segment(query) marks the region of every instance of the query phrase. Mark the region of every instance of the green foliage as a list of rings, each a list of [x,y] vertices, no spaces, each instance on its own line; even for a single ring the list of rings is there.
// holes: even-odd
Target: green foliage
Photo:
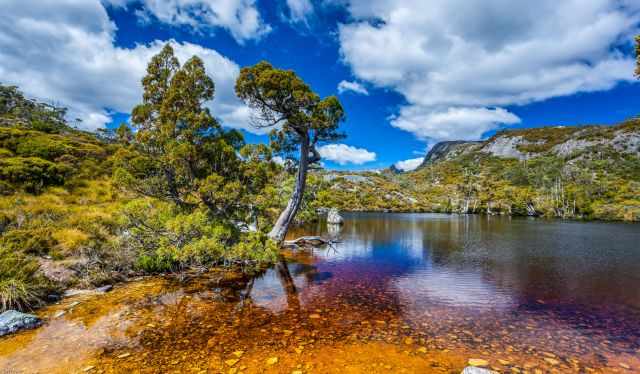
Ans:
[[[27,257],[0,247],[0,312],[12,309],[27,310],[40,305],[47,290],[52,287],[44,278],[37,274],[39,267],[36,261]]]
[[[244,234],[235,226],[224,221],[216,220],[207,209],[199,209],[188,212],[181,211],[178,207],[170,203],[149,199],[136,199],[123,208],[124,226],[129,234],[123,238],[122,245],[130,247],[133,253],[138,253],[137,267],[144,271],[153,273],[175,271],[190,267],[239,264],[243,265],[264,263],[273,261],[277,252],[273,243],[268,240],[264,234],[259,232]]]
[[[280,129],[272,131],[271,138],[275,149],[291,159],[295,158],[291,155],[300,147],[309,147],[314,156],[309,163],[319,161],[319,156],[314,148],[317,144],[341,139],[345,136],[338,132],[338,126],[344,119],[345,115],[341,104],[336,97],[332,96],[322,99],[292,71],[275,68],[267,62],[263,61],[254,66],[243,68],[236,83],[236,94],[258,113],[256,127],[269,127],[281,125]]]
[[[8,158],[0,159],[0,179],[9,183],[20,186],[29,192],[36,193],[40,192],[45,186],[64,184],[65,177],[70,174],[70,169],[67,165],[54,163],[49,161],[34,157],[14,157]]]
[[[142,195],[172,202],[187,210],[207,208],[211,216],[220,219],[245,221],[254,215],[252,200],[266,186],[268,170],[258,164],[263,161],[268,162],[270,151],[266,148],[257,148],[250,152],[257,153],[247,163],[240,158],[244,142],[239,131],[224,131],[203,104],[213,99],[214,83],[206,74],[202,61],[194,56],[181,67],[170,45],[166,45],[160,53],[152,58],[143,81],[144,90],[143,103],[134,108],[132,122],[137,129],[136,140],[130,149],[122,150],[118,153],[116,179],[121,185]]]

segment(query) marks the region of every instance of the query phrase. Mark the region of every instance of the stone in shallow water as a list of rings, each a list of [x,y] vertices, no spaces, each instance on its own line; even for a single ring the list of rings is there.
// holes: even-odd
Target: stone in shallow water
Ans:
[[[37,327],[41,324],[41,320],[36,316],[19,312],[14,310],[8,310],[0,315],[0,336],[2,336],[16,332],[20,330],[33,328]]]
[[[473,358],[468,360],[468,364],[471,366],[475,367],[479,367],[488,366],[489,364],[490,363],[486,360],[482,359],[475,359]]]
[[[334,208],[332,208],[328,213],[327,218],[327,222],[328,224],[339,225],[343,224],[344,221],[340,214],[338,210]]]
[[[464,369],[461,373],[462,374],[496,374],[496,372],[486,369],[478,367],[470,366]]]

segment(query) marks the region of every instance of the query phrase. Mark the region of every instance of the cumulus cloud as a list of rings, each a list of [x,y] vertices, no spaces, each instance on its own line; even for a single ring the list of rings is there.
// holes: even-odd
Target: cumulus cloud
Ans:
[[[355,147],[343,144],[328,144],[318,148],[318,151],[323,159],[329,160],[335,162],[340,165],[353,164],[359,165],[376,160],[376,154],[365,149]]]
[[[142,10],[137,13],[144,20],[157,20],[163,23],[174,26],[186,26],[196,31],[211,31],[217,28],[223,28],[230,32],[236,41],[241,44],[250,39],[258,39],[270,31],[271,27],[263,22],[254,0],[227,0],[223,1],[217,0],[102,0],[106,3],[115,6],[125,6],[129,3],[141,4]]]
[[[424,159],[424,157],[419,157],[421,158],[417,158],[400,161],[397,162],[393,165],[398,169],[404,171],[410,171],[414,170],[419,166],[421,165]]]
[[[352,82],[344,80],[342,80],[338,85],[338,90],[339,94],[349,91],[360,94],[365,95],[369,95],[369,93],[367,89],[361,84],[357,82]]]
[[[475,140],[481,138],[484,133],[497,127],[501,124],[513,125],[520,122],[519,117],[502,108],[491,109],[485,108],[456,108],[452,107],[442,111],[426,108],[418,105],[402,107],[399,115],[391,119],[391,125],[398,128],[412,133],[420,139],[437,141],[450,140]]]
[[[145,73],[146,65],[150,58],[160,50],[164,42],[156,41],[129,49],[115,46],[113,41],[116,28],[99,0],[71,0],[62,2],[54,0],[6,0],[0,4],[0,50],[0,81],[18,86],[29,95],[42,99],[49,99],[70,108],[70,117],[84,120],[80,126],[86,129],[96,129],[111,121],[112,112],[130,112],[133,106],[141,101],[142,95],[141,79]],[[183,62],[194,54],[200,56],[216,84],[216,99],[210,104],[213,114],[227,126],[256,131],[250,124],[250,111],[234,94],[234,82],[239,73],[239,65],[215,51],[194,44],[172,42],[177,56]]]
[[[504,118],[507,124],[516,122],[513,115],[508,115],[500,109],[486,109],[511,105],[519,105],[564,95],[610,89],[619,82],[632,80],[634,60],[622,52],[636,31],[640,16],[640,3],[627,0],[597,0],[591,1],[571,0],[559,2],[554,0],[526,1],[489,0],[483,1],[453,0],[348,0],[347,7],[355,21],[339,26],[339,37],[343,58],[351,67],[356,77],[376,85],[391,88],[403,95],[408,103],[394,120],[394,124],[423,138],[440,140],[442,132],[449,138],[468,138],[470,115],[481,116],[480,128],[485,130],[499,125]],[[450,119],[461,116],[465,123],[449,129],[440,130],[434,126],[439,123],[452,124]],[[427,120],[425,124],[417,124],[416,119]]]
[[[310,0],[287,0],[286,3],[289,10],[290,18],[291,22],[301,22],[306,23],[309,16],[313,13],[314,9],[313,5]]]

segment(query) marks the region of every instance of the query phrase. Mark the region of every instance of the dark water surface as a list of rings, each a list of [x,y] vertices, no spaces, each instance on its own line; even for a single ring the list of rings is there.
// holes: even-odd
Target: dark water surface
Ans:
[[[110,372],[283,373],[458,373],[470,358],[484,359],[493,370],[518,373],[640,372],[640,224],[590,223],[492,217],[425,214],[345,214],[345,226],[328,228],[325,224],[295,230],[289,236],[318,235],[339,240],[329,248],[289,252],[278,265],[251,279],[222,271],[187,277],[153,277],[116,287],[110,294],[74,297],[39,312],[46,322],[42,328],[0,340],[0,368],[22,373]]]

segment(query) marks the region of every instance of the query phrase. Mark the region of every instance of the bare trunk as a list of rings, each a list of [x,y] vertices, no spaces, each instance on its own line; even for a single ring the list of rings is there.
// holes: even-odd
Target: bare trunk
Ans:
[[[310,147],[308,139],[305,139],[302,144],[300,150],[300,157],[298,170],[296,180],[296,184],[292,194],[286,207],[282,212],[268,236],[279,244],[283,242],[290,225],[294,218],[302,202],[306,183],[306,179],[308,168]]]

